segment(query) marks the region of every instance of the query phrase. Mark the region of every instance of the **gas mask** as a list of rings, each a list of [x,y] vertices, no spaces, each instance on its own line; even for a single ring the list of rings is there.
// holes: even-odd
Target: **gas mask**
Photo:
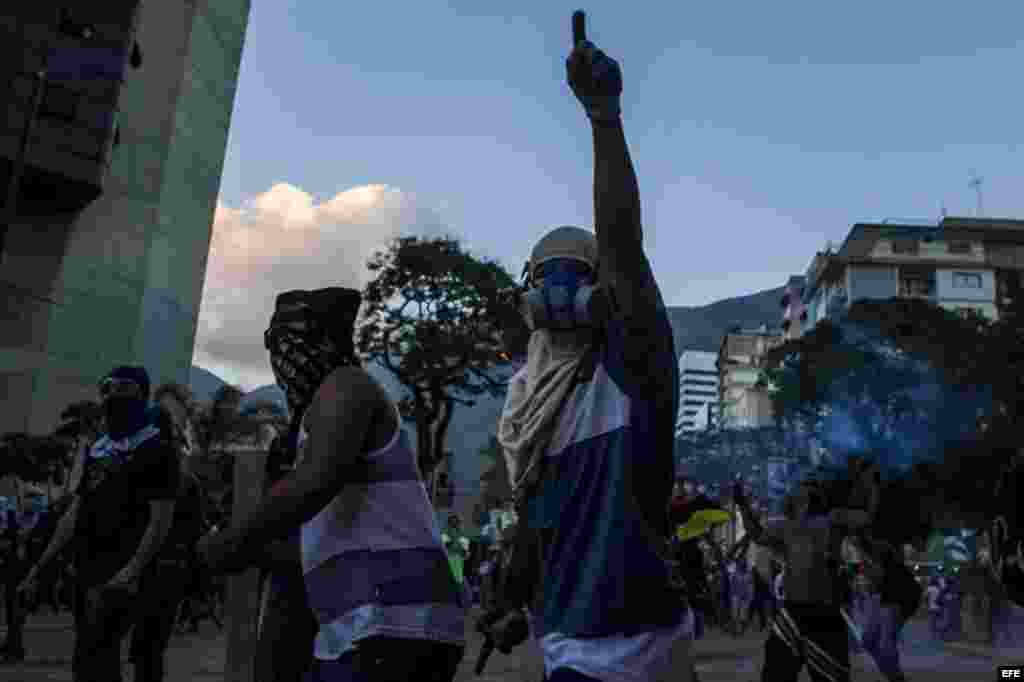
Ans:
[[[573,258],[552,258],[537,265],[531,273],[529,263],[524,267],[523,284],[515,290],[519,309],[531,331],[542,329],[554,331],[568,331],[582,329],[601,329],[608,318],[606,293],[597,283],[596,273],[586,262]]]

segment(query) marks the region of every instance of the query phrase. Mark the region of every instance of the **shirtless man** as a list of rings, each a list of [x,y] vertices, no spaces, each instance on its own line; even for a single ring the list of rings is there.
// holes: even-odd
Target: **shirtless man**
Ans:
[[[776,527],[764,529],[753,514],[740,486],[734,486],[734,496],[753,541],[778,553],[787,564],[784,581],[785,600],[780,604],[766,648],[762,680],[766,682],[796,682],[805,663],[814,682],[849,682],[850,668],[847,629],[837,598],[839,527],[863,528],[871,521],[871,514],[867,511],[846,509],[827,510],[824,497],[810,485],[803,485],[787,502],[787,519]]]

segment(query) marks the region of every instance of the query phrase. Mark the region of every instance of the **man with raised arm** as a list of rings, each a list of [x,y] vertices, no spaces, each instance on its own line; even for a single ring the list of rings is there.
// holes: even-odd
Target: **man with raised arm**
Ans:
[[[779,606],[766,647],[762,680],[774,682],[796,682],[805,663],[813,682],[850,682],[850,666],[847,626],[841,611],[839,580],[839,545],[842,529],[865,528],[873,517],[869,510],[845,509],[828,510],[824,495],[812,485],[804,484],[787,501],[786,520],[770,529],[763,528],[752,512],[741,487],[736,484],[733,494],[753,541],[774,550],[786,563],[783,590],[786,598]]]
[[[580,680],[655,682],[693,680],[689,649],[693,631],[688,609],[672,590],[667,559],[668,518],[665,512],[674,479],[673,445],[678,403],[678,371],[670,323],[643,246],[639,192],[620,114],[621,74],[618,64],[586,39],[583,12],[573,16],[573,50],[567,61],[568,82],[589,119],[593,135],[595,234],[578,227],[559,227],[546,234],[532,250],[520,309],[531,330],[525,366],[513,377],[499,425],[499,438],[522,509],[517,537],[530,530],[539,538],[535,562],[539,577],[529,590],[502,594],[505,615],[528,606],[534,635],[540,641],[548,682]],[[483,620],[498,623],[502,608]]]

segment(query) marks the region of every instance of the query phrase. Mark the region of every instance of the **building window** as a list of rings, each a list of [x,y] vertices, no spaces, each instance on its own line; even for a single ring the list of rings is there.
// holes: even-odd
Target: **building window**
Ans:
[[[971,252],[971,246],[970,242],[964,241],[952,241],[948,243],[948,251],[952,254],[967,254]]]
[[[930,297],[935,295],[935,269],[901,268],[899,275],[900,279],[899,284],[899,296],[904,297]]]
[[[953,272],[953,288],[982,289],[982,275],[978,273]]]

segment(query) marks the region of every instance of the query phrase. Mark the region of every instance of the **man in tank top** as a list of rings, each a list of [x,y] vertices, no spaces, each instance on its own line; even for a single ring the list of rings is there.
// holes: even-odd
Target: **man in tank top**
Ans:
[[[358,363],[353,345],[353,328],[361,298],[356,290],[332,288],[313,291],[292,291],[280,295],[265,340],[277,382],[286,393],[299,445],[295,468],[253,514],[224,531],[203,539],[197,550],[208,566],[228,573],[252,564],[266,543],[286,538],[301,526],[298,545],[309,603],[319,625],[310,682],[411,679],[451,682],[464,651],[466,603],[451,572],[431,505],[395,403]]]

